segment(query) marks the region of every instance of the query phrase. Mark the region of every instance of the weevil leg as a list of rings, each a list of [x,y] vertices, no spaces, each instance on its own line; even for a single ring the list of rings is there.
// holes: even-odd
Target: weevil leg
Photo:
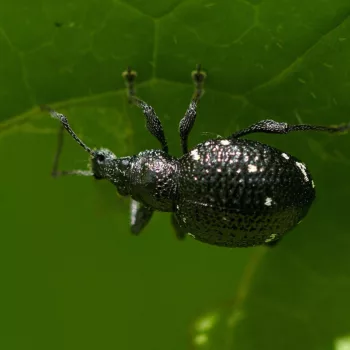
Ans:
[[[197,106],[204,92],[203,86],[206,75],[206,73],[201,70],[201,66],[198,64],[196,70],[192,72],[192,78],[195,85],[195,90],[192,99],[184,117],[181,120],[179,124],[179,130],[181,141],[181,145],[183,154],[188,153],[188,137],[194,125],[196,117],[197,111]]]
[[[271,242],[263,244],[266,246],[267,246],[271,248],[276,246],[281,240],[282,239],[278,239]]]
[[[63,171],[59,171],[58,169],[59,165],[59,161],[62,151],[63,146],[64,128],[63,124],[61,124],[58,134],[57,147],[55,155],[51,174],[53,178],[54,177],[58,177],[68,175],[92,176],[93,176],[93,172],[86,170],[79,170]]]
[[[129,102],[140,108],[143,112],[146,119],[146,126],[148,131],[155,137],[156,137],[161,144],[164,152],[168,153],[168,147],[163,128],[161,122],[156,114],[154,109],[144,101],[135,96],[135,81],[137,74],[136,72],[132,70],[129,66],[128,69],[121,74],[125,80],[127,88]]]
[[[182,240],[186,237],[187,233],[187,232],[182,229],[179,224],[177,218],[176,219],[174,212],[171,216],[171,223],[175,231],[175,232],[177,239]]]
[[[262,132],[262,133],[285,134],[296,131],[320,131],[332,133],[340,132],[344,132],[350,129],[350,123],[337,126],[323,126],[303,124],[295,125],[289,125],[283,122],[278,122],[271,120],[264,120],[259,122],[237,132],[231,135],[230,138],[238,138],[249,134]]]
[[[148,223],[150,220],[153,214],[154,210],[150,208],[144,206],[138,202],[132,199],[131,200],[130,208],[131,224],[131,232],[136,235],[138,235]]]

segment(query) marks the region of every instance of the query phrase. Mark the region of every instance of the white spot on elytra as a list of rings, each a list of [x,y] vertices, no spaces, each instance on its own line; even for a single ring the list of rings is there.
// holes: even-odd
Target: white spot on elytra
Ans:
[[[248,166],[248,172],[256,172],[257,170],[257,166],[250,164]]]
[[[267,206],[271,206],[272,202],[272,198],[268,197],[266,197],[264,205],[265,204]]]
[[[285,153],[280,154],[283,155],[281,156],[288,160],[290,157]]]
[[[306,172],[306,166],[302,163],[296,162],[296,165],[301,171],[304,176],[304,179],[307,183],[309,180],[309,179]]]
[[[198,151],[197,149],[193,149],[195,150],[191,151],[192,159],[197,161],[198,160],[200,159],[200,154],[199,156]]]
[[[241,169],[239,169],[235,172],[240,173],[241,171]]]
[[[219,169],[218,167],[217,172],[221,173],[221,171],[222,171],[220,167]]]
[[[230,143],[230,141],[228,140],[222,140],[219,142],[223,145],[229,145]]]
[[[273,234],[275,233],[271,234],[269,238],[265,240],[265,243],[268,243],[274,240],[277,236],[277,234]]]

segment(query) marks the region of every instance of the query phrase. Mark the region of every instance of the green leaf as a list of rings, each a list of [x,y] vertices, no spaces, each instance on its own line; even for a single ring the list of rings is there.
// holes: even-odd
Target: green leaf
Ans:
[[[91,147],[108,147],[120,156],[133,154],[148,148],[159,148],[158,142],[145,131],[142,112],[128,104],[121,73],[129,65],[138,71],[137,93],[155,108],[165,128],[171,153],[180,156],[178,124],[186,109],[193,91],[190,74],[198,62],[207,70],[206,90],[190,140],[192,146],[208,138],[229,134],[266,117],[291,123],[336,124],[349,121],[350,69],[350,3],[346,0],[319,1],[271,0],[107,1],[45,1],[3,0],[0,5],[0,180],[1,244],[3,297],[2,318],[6,320],[0,343],[3,349],[188,349],[316,349],[345,349],[349,342],[350,283],[348,207],[350,162],[349,137],[309,133],[278,136],[257,134],[254,138],[282,149],[305,161],[313,174],[318,197],[308,217],[275,248],[225,249],[202,244],[190,239],[177,243],[169,223],[169,215],[158,213],[139,238],[129,235],[129,200],[118,197],[112,185],[87,178],[71,177],[52,179],[50,173],[57,140],[58,122],[39,110],[39,105],[48,104],[66,115],[77,134]],[[88,156],[71,138],[66,137],[60,167],[64,169],[86,169]]]

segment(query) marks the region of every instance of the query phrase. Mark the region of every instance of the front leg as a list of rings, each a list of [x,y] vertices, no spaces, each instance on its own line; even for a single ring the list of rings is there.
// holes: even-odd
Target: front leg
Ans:
[[[192,74],[192,78],[195,85],[195,89],[193,97],[187,110],[184,117],[180,120],[179,129],[181,141],[182,150],[183,154],[188,153],[188,137],[194,125],[196,117],[197,111],[197,106],[201,97],[204,92],[203,86],[206,75],[201,69],[201,65],[198,65],[196,70]]]
[[[58,136],[57,146],[54,158],[54,160],[51,174],[54,178],[67,175],[93,176],[94,174],[89,170],[76,170],[64,171],[58,170],[59,166],[59,162],[62,151],[63,145],[63,133],[65,128],[63,124],[62,124],[59,129]]]
[[[124,78],[126,83],[129,102],[136,106],[142,110],[146,119],[146,127],[149,132],[160,142],[162,146],[162,150],[166,153],[168,153],[168,147],[163,128],[161,122],[156,114],[154,109],[144,101],[135,96],[135,81],[137,73],[129,67],[126,71],[122,73],[123,78]]]
[[[153,214],[154,210],[148,207],[143,206],[143,205],[136,201],[132,199],[131,200],[130,208],[131,228],[131,232],[136,235],[138,235],[148,223],[150,220]]]

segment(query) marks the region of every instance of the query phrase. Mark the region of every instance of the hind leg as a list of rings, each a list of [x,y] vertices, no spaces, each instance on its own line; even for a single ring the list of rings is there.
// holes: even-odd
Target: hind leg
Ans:
[[[176,236],[179,240],[183,240],[186,237],[187,233],[187,232],[182,229],[178,222],[177,218],[176,218],[174,213],[172,213],[171,218],[171,222],[173,227],[175,231]]]
[[[278,239],[264,244],[266,246],[271,248],[276,246],[281,240],[282,239]]]

